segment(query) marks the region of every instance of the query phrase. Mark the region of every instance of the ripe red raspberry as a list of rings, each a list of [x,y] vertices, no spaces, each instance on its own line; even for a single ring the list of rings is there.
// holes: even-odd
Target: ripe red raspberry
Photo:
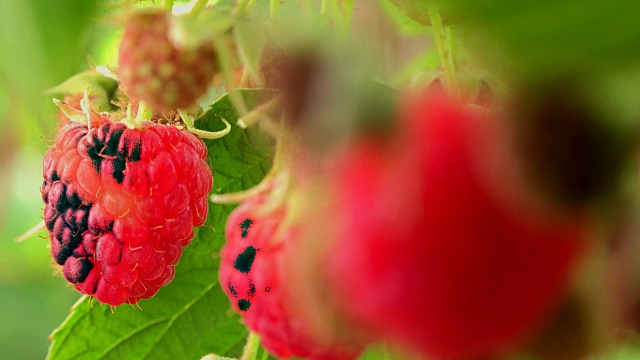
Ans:
[[[324,267],[334,300],[352,322],[378,336],[402,343],[438,359],[463,359],[491,357],[509,349],[529,337],[542,324],[562,295],[584,240],[583,217],[575,214],[561,217],[532,209],[532,205],[498,192],[513,189],[509,184],[488,185],[497,178],[486,175],[501,167],[510,166],[507,162],[497,163],[488,155],[483,138],[496,120],[465,112],[462,106],[441,97],[430,95],[406,109],[404,129],[391,143],[363,142],[352,147],[332,172],[337,202],[325,219],[335,217],[340,234],[326,255]]]
[[[63,126],[44,158],[42,196],[45,205],[44,218],[50,236],[52,257],[61,266],[65,277],[79,292],[95,296],[98,301],[114,306],[127,302],[132,304],[143,298],[150,298],[163,286],[168,284],[174,276],[174,268],[182,253],[182,247],[188,245],[194,236],[193,227],[203,225],[208,211],[208,196],[213,184],[212,173],[205,161],[207,154],[206,146],[194,135],[171,126],[144,122],[142,128],[130,129],[103,116],[97,127],[88,128],[86,124],[70,121]]]
[[[260,335],[262,344],[272,354],[282,358],[301,357],[317,360],[355,360],[361,349],[346,349],[340,346],[321,343],[310,332],[302,320],[295,317],[290,311],[290,302],[295,300],[288,296],[283,287],[287,277],[282,272],[281,263],[284,249],[288,246],[287,234],[282,238],[274,238],[285,214],[284,208],[265,214],[258,214],[259,208],[267,202],[269,197],[259,196],[244,203],[231,213],[227,221],[226,232],[227,241],[221,252],[220,281],[235,310],[240,313],[247,327]]]
[[[199,97],[205,94],[217,70],[216,54],[213,47],[210,43],[205,43],[194,49],[180,49],[169,38],[170,14],[157,11],[147,11],[131,14],[127,21],[119,48],[119,69],[118,73],[123,90],[134,100],[141,100],[156,110],[174,110],[180,108],[187,108],[193,105]]]

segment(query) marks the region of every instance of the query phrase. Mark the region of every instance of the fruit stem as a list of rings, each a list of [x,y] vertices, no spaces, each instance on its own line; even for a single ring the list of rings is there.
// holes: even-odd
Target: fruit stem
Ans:
[[[246,9],[248,8],[249,2],[248,0],[238,0],[236,4],[236,6],[235,15],[239,15],[245,12]]]
[[[174,0],[163,0],[162,4],[162,8],[166,11],[170,13],[171,13],[173,8]]]
[[[194,127],[194,121],[186,111],[187,110],[179,109],[178,112],[186,126],[188,131],[193,134],[205,139],[217,139],[222,137],[226,135],[230,132],[231,128],[230,124],[227,120],[220,116],[215,114],[225,125],[225,129],[218,131],[213,132],[211,131],[201,130]]]
[[[260,344],[260,340],[259,335],[253,332],[249,332],[246,344],[242,355],[239,360],[255,360],[257,355],[257,351]]]
[[[444,69],[445,85],[452,96],[459,97],[459,89],[452,52],[451,42],[447,40],[447,30],[444,26],[439,12],[433,7],[429,7],[428,13],[432,28],[434,32],[434,38],[442,64]]]
[[[139,101],[138,106],[138,110],[136,116],[135,122],[138,124],[143,124],[141,123],[145,120],[151,120],[153,115],[151,109],[147,107],[145,103],[143,101]]]
[[[130,102],[127,107],[126,116],[125,118],[120,121],[125,124],[128,128],[133,129],[140,128],[142,124],[142,120],[138,118],[138,116],[134,117],[133,114],[132,104]],[[141,111],[140,108],[140,103],[139,105],[138,113],[139,115]]]
[[[277,19],[279,16],[280,4],[280,0],[270,0],[270,17],[273,21],[273,19]]]
[[[259,106],[245,115],[240,118],[237,123],[241,128],[245,129],[257,122],[263,117],[273,112],[279,108],[281,102],[279,97],[275,97],[267,102]]]
[[[206,6],[208,2],[208,0],[194,0],[188,13],[191,16],[195,16],[199,14]]]
[[[33,227],[14,239],[16,243],[17,242],[22,242],[32,237],[42,230],[46,229],[45,228],[45,224],[44,219],[37,224]]]
[[[233,72],[231,66],[230,54],[227,48],[219,37],[214,37],[213,41],[215,49],[218,55],[219,63],[223,73],[225,82],[230,90],[229,91],[229,96],[232,104],[241,115],[247,114],[248,110],[243,98],[238,92],[232,91],[236,88],[234,87]]]

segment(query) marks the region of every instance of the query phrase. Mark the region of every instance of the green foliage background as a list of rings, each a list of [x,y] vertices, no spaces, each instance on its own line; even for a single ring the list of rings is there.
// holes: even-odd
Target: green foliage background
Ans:
[[[114,24],[104,20],[112,0],[0,0],[0,188],[0,359],[44,359],[50,343],[47,336],[66,319],[79,296],[53,269],[45,239],[33,238],[18,244],[13,239],[40,221],[42,204],[38,190],[41,183],[41,159],[54,136],[57,123],[57,111],[44,91],[94,64],[113,63],[118,31]],[[636,121],[640,115],[636,97],[640,90],[640,27],[635,19],[640,9],[638,1],[575,0],[560,2],[548,0],[533,2],[458,0],[432,0],[443,7],[445,19],[465,24],[460,31],[459,56],[477,59],[491,69],[505,68],[525,76],[537,76],[570,70],[606,76],[604,94],[617,116]],[[94,358],[102,353],[105,358],[128,358],[135,353],[141,358],[197,358],[207,351],[218,351],[220,355],[237,356],[243,344],[245,331],[230,311],[217,285],[215,251],[222,242],[224,220],[232,207],[213,207],[208,220],[211,227],[202,228],[180,264],[175,281],[151,300],[141,302],[142,311],[124,306],[112,313],[108,307],[83,301],[77,304],[64,329],[56,332],[51,358]],[[244,189],[259,181],[269,167],[271,152],[269,142],[261,134],[235,129],[229,137],[217,142],[208,142],[212,164],[216,172],[214,191],[221,193]],[[436,72],[439,64],[436,51],[422,51],[404,64],[392,83],[406,83],[419,72]],[[380,0],[401,36],[428,37],[431,31],[412,21],[392,6],[388,0]],[[628,346],[616,350],[602,359],[640,359],[636,346]],[[236,117],[226,97],[214,105],[232,124]],[[207,115],[196,125],[211,129],[221,125],[215,117]],[[187,332],[195,343],[171,342],[173,332]],[[367,360],[386,359],[385,351],[373,351],[362,357]],[[111,323],[113,327],[96,330],[91,321],[102,324]],[[196,334],[194,326],[212,326]],[[213,304],[219,304],[221,311],[211,312]],[[258,7],[265,7],[267,0],[258,0]],[[165,342],[159,347],[152,346],[157,339]],[[206,306],[199,299],[205,297],[211,302]],[[357,0],[356,11],[361,3],[374,0]],[[140,340],[135,347],[129,346],[134,339]],[[242,151],[231,150],[239,143]],[[462,50],[467,45],[471,55]]]
[[[45,240],[34,238],[22,243],[14,243],[14,238],[38,223],[41,218],[42,201],[38,190],[41,183],[41,160],[46,148],[47,140],[52,140],[57,122],[56,111],[49,97],[43,94],[44,90],[55,85],[80,70],[87,68],[87,53],[96,52],[98,41],[103,33],[94,21],[101,11],[93,1],[77,0],[54,1],[46,0],[1,0],[0,5],[0,146],[0,315],[0,359],[44,359],[49,343],[47,337],[53,328],[65,318],[71,305],[77,300],[78,294],[59,276],[54,276]]]

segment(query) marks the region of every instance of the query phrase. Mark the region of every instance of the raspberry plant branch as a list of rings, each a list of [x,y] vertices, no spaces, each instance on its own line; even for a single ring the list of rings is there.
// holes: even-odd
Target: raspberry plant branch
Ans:
[[[445,85],[448,91],[455,97],[459,97],[459,85],[457,79],[451,48],[451,44],[447,38],[447,31],[443,23],[439,12],[433,7],[429,7],[429,16],[434,34],[434,38],[444,70]]]

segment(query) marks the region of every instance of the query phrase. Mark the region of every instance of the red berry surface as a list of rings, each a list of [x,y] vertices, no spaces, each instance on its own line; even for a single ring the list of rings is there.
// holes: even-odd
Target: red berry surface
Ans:
[[[184,49],[178,48],[169,40],[170,14],[157,11],[147,11],[131,14],[126,23],[119,49],[119,67],[118,74],[121,82],[121,86],[132,99],[143,101],[156,110],[174,110],[178,108],[187,108],[195,104],[197,99],[206,92],[217,70],[216,54],[213,47],[210,43],[205,43],[193,49]]]
[[[263,346],[272,354],[281,358],[301,357],[316,360],[344,360],[355,359],[361,349],[345,349],[339,346],[322,343],[310,333],[303,320],[294,316],[290,310],[291,301],[296,301],[285,290],[287,275],[282,273],[282,256],[289,243],[288,237],[290,233],[284,233],[282,237],[277,237],[278,229],[286,212],[281,209],[261,215],[258,211],[269,197],[259,196],[244,203],[234,210],[228,218],[226,229],[227,241],[221,252],[220,281],[235,310],[240,313],[247,327],[259,334]]]
[[[193,227],[203,225],[208,211],[208,196],[213,184],[212,174],[205,160],[207,153],[206,145],[194,135],[171,126],[145,122],[140,129],[129,129],[122,123],[113,122],[104,117],[98,126],[88,128],[86,124],[70,121],[63,126],[44,158],[42,196],[45,206],[44,219],[49,232],[53,259],[61,266],[64,276],[80,293],[95,296],[98,301],[114,306],[124,303],[135,303],[142,298],[150,298],[173,279],[175,266],[182,255],[182,247],[188,245],[194,237]]]
[[[533,211],[512,199],[506,201],[495,193],[496,186],[488,186],[489,178],[482,173],[507,164],[498,164],[485,157],[478,139],[493,119],[465,111],[462,106],[443,97],[430,95],[407,107],[402,124],[403,128],[395,142],[364,141],[355,145],[342,157],[333,174],[338,202],[333,209],[342,233],[326,255],[325,269],[331,293],[348,319],[377,336],[408,345],[428,356],[440,359],[467,359],[482,358],[503,352],[532,335],[561,298],[583,243],[583,222],[581,216],[559,217]]]

